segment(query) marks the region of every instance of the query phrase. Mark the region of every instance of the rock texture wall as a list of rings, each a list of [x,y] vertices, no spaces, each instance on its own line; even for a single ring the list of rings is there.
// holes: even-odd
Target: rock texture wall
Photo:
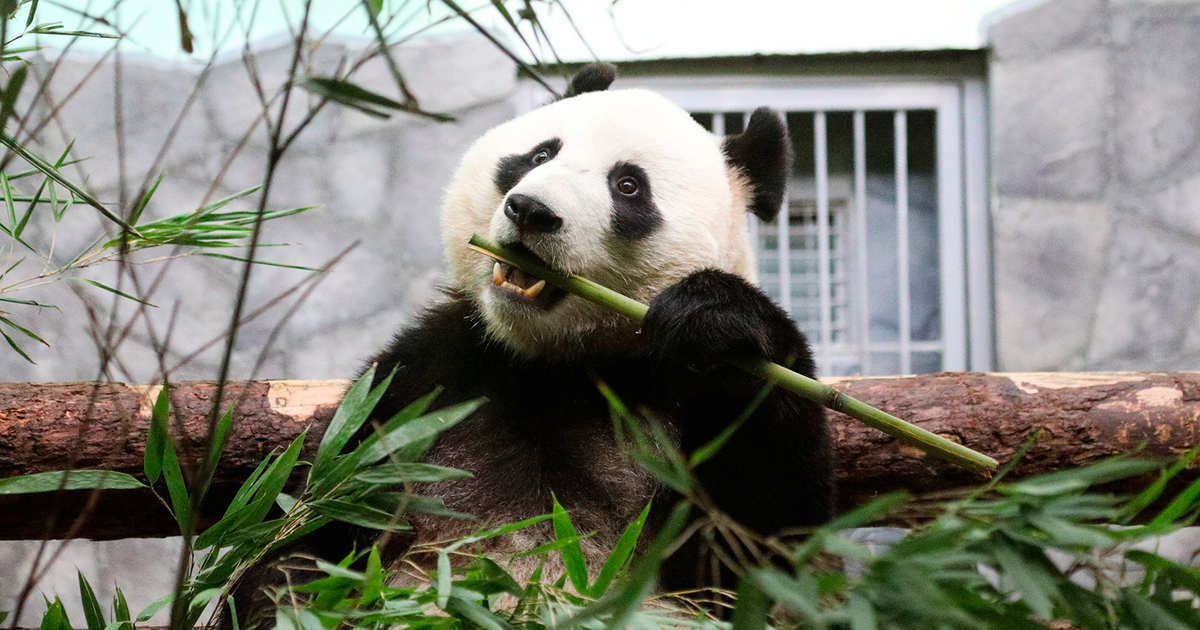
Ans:
[[[328,106],[299,138],[280,166],[269,207],[278,209],[319,204],[319,209],[270,225],[265,240],[292,244],[262,252],[269,260],[317,267],[356,241],[362,241],[309,297],[280,335],[257,373],[260,378],[347,378],[419,308],[434,298],[443,264],[438,217],[439,197],[462,153],[485,130],[515,115],[516,74],[514,65],[482,37],[414,40],[396,51],[407,80],[425,109],[455,115],[457,122],[437,123],[399,113],[382,121],[345,108]],[[146,213],[148,217],[160,217],[198,208],[225,161],[261,108],[239,55],[215,66],[162,163],[163,181]],[[74,622],[82,623],[75,570],[83,570],[102,601],[111,601],[113,584],[121,586],[135,611],[170,591],[180,546],[179,538],[72,542],[40,583],[18,626],[37,626],[44,611],[40,593],[61,595]],[[173,264],[154,298],[150,316],[161,335],[174,309],[179,308],[168,359],[177,361],[226,329],[240,267],[234,262],[191,257]],[[197,70],[126,56],[122,68],[126,166],[133,190],[142,182],[197,80]],[[25,322],[53,343],[50,348],[24,344],[37,364],[29,364],[6,347],[0,348],[0,381],[62,381],[96,379],[98,362],[85,307],[65,282],[19,296],[57,304],[63,312],[44,311]],[[48,155],[74,137],[77,155],[91,157],[78,170],[66,169],[72,177],[86,173],[91,191],[103,201],[118,201],[117,135],[114,117],[114,65],[102,65],[61,111],[62,128],[51,127],[42,139]],[[11,610],[36,555],[39,542],[0,542],[0,610]],[[214,200],[261,183],[267,162],[265,134],[254,134],[215,192]],[[77,205],[54,232],[35,225],[27,239],[56,239],[58,252],[71,252],[93,238],[100,225],[89,208]],[[114,378],[136,382],[153,380],[157,363],[144,327],[138,326],[121,348]],[[234,377],[248,377],[283,308],[244,329],[234,355]],[[305,277],[301,271],[259,266],[254,273],[251,309]],[[61,101],[93,69],[94,58],[68,58],[50,81],[50,92]],[[216,378],[220,344],[172,374],[175,380]],[[291,49],[261,51],[257,62],[263,77],[279,82],[286,75]],[[390,94],[393,80],[382,63],[371,62],[360,71],[355,81]],[[328,43],[317,52],[316,69],[338,63],[347,47]],[[111,304],[109,293],[85,292],[102,310]],[[43,77],[50,64],[43,62],[33,68]],[[53,554],[61,543],[53,542],[45,552]],[[165,612],[150,623],[166,624]],[[111,269],[94,277],[111,278]]]
[[[997,330],[999,363],[1002,370],[1200,370],[1200,159],[1200,1],[1050,0],[992,25],[988,31],[993,50],[991,85]]]
[[[282,162],[270,197],[270,209],[320,205],[310,212],[268,224],[264,241],[290,245],[260,251],[266,260],[318,267],[356,241],[361,242],[326,278],[284,328],[256,374],[265,378],[348,378],[419,307],[434,298],[442,260],[438,215],[440,195],[462,153],[483,131],[514,116],[515,66],[482,37],[416,40],[396,49],[398,61],[424,109],[455,115],[457,122],[441,123],[401,113],[383,121],[337,105],[328,105],[299,137]],[[196,209],[262,107],[239,54],[213,67],[158,170],[165,177],[145,214],[152,218]],[[171,364],[220,334],[227,327],[241,265],[230,261],[195,257],[174,262],[151,301],[150,317],[160,335],[166,331],[173,309],[178,308],[168,360]],[[197,80],[197,68],[169,66],[160,61],[126,57],[121,64],[126,166],[131,196],[143,181]],[[81,180],[86,173],[89,189],[106,203],[120,200],[113,63],[101,65],[60,112],[61,130],[52,124],[40,139],[45,154],[56,154],[66,138],[75,138],[75,154],[89,159],[66,173]],[[37,364],[33,366],[5,348],[0,351],[0,379],[11,381],[55,381],[96,379],[98,363],[85,309],[66,283],[15,295],[59,305],[63,312],[43,311],[24,321],[53,344],[48,348],[25,344]],[[210,197],[215,200],[264,182],[268,143],[260,125]],[[48,222],[30,228],[32,239],[57,239],[56,251],[66,256],[95,236],[99,224],[90,207],[72,207],[54,235]],[[156,364],[146,327],[138,324],[120,350],[118,380],[144,382],[154,380]],[[234,377],[248,378],[271,331],[285,309],[279,308],[243,329],[234,357]],[[304,278],[304,272],[261,265],[254,270],[250,310]],[[69,57],[53,75],[48,92],[61,102],[92,70],[94,59]],[[268,88],[282,82],[291,59],[290,47],[259,52],[257,64]],[[176,380],[215,378],[221,353],[220,343],[171,375]],[[382,60],[373,60],[356,73],[355,81],[384,93],[395,92],[394,82]],[[356,51],[326,42],[314,55],[313,72],[320,75]],[[84,291],[103,311],[111,305],[111,294],[91,289]],[[290,111],[301,114],[311,97],[298,90]],[[257,196],[229,208],[254,209]],[[140,270],[148,282],[156,269],[147,265]],[[33,67],[38,76],[46,76],[48,62]],[[111,265],[94,277],[112,278]],[[134,304],[124,303],[126,321]]]

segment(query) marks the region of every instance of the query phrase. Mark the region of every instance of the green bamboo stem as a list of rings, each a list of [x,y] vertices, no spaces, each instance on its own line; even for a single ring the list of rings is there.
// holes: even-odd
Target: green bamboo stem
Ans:
[[[858,420],[926,453],[982,475],[988,475],[997,468],[997,460],[911,424],[844,394],[831,386],[812,379],[773,362],[758,360],[729,360],[730,364],[833,410]],[[474,234],[469,241],[469,247],[492,258],[512,265],[582,298],[615,311],[637,322],[643,321],[648,310],[648,306],[590,280],[553,269],[541,261],[520,251],[509,250]]]

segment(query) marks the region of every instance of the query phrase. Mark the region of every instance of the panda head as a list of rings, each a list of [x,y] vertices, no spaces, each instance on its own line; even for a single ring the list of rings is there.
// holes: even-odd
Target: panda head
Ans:
[[[605,91],[614,75],[610,65],[588,66],[573,79],[567,97],[489,130],[465,155],[443,200],[443,235],[452,288],[475,302],[490,335],[520,355],[570,358],[628,348],[637,326],[618,315],[507,266],[499,266],[465,246],[474,232],[507,246],[523,247],[556,268],[588,278],[646,303],[668,286],[701,269],[716,268],[754,280],[754,257],[748,234],[747,212],[769,221],[779,212],[790,162],[790,143],[783,118],[764,107],[753,112],[742,134],[718,139],[693,120],[687,112],[653,92],[638,89]]]

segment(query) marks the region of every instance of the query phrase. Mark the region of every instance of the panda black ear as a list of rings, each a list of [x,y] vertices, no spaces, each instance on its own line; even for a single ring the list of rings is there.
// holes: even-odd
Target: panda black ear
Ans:
[[[563,98],[569,98],[581,94],[606,90],[614,81],[617,75],[617,67],[612,64],[595,62],[588,64],[581,68],[570,80],[567,91]]]
[[[743,133],[726,137],[722,143],[722,149],[728,165],[739,172],[751,187],[750,211],[763,220],[772,220],[780,210],[784,199],[787,179],[792,163],[792,147],[785,119],[776,112],[766,107],[760,107],[752,113]]]

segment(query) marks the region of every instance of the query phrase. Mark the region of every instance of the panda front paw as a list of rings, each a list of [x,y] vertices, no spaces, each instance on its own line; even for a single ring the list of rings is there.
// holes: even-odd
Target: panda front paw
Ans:
[[[682,366],[692,372],[707,373],[731,357],[758,358],[787,363],[799,358],[811,363],[806,341],[787,314],[759,289],[737,275],[718,270],[709,269],[693,273],[665,290],[651,302],[642,329],[653,355],[665,364]]]

